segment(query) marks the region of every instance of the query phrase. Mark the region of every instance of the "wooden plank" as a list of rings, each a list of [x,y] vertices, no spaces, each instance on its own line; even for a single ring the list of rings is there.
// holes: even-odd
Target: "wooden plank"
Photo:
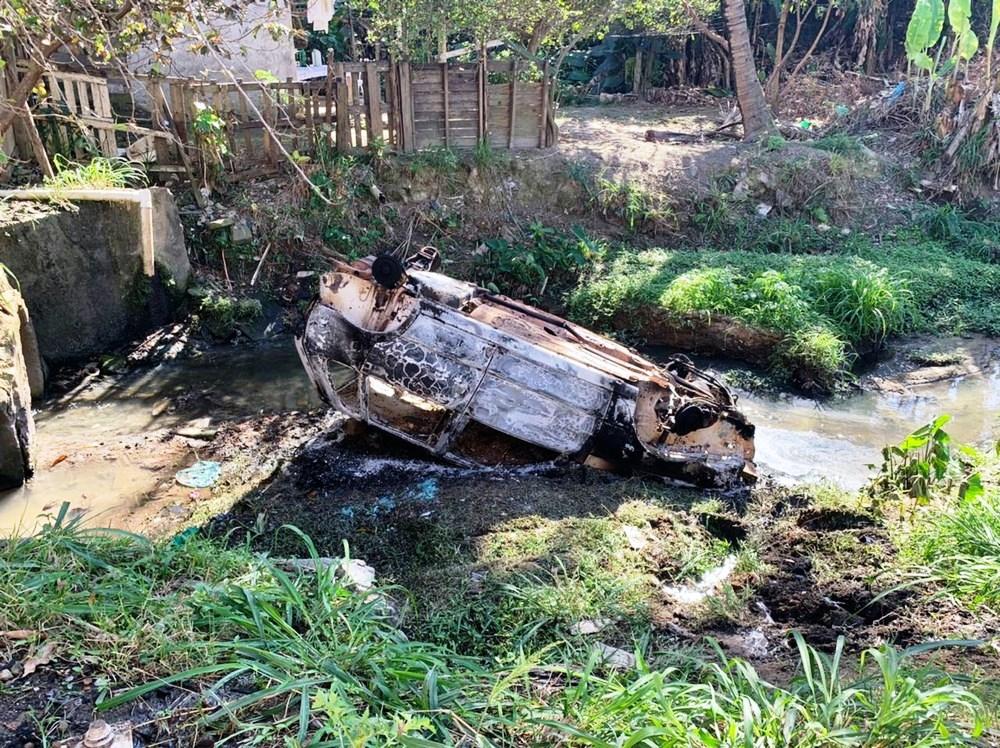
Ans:
[[[184,82],[175,81],[169,84],[170,100],[170,118],[177,133],[182,143],[187,142],[187,120],[184,97]]]
[[[326,80],[325,102],[326,106],[325,119],[326,124],[330,125],[333,121],[333,95],[335,82],[332,55],[328,53],[328,58]]]
[[[411,151],[415,150],[414,133],[414,118],[412,93],[410,85],[410,64],[405,62],[399,64],[400,100],[400,119],[402,126],[404,151]]]
[[[368,106],[368,144],[371,145],[374,139],[383,140],[383,126],[381,110],[381,89],[379,75],[375,63],[371,62],[365,65],[366,87],[365,94]]]
[[[264,149],[266,161],[270,164],[274,164],[276,160],[276,150],[271,130],[270,128],[265,128],[264,137]],[[264,97],[262,103],[262,113],[265,123],[270,125],[273,119],[274,103],[273,95],[270,90],[264,92]]]
[[[516,60],[512,62],[509,96],[510,100],[509,113],[508,136],[508,148],[513,148],[514,136],[514,130],[517,112],[517,64]]]
[[[154,109],[153,114],[153,129],[163,131],[165,121],[169,120],[165,111],[166,107],[163,89],[159,82],[154,82],[150,87]],[[171,163],[169,142],[163,138],[153,138],[154,151],[156,156],[156,165],[166,166]]]
[[[113,123],[114,117],[111,106],[109,93],[106,80],[98,84],[92,84],[95,104],[98,108],[99,117]],[[114,131],[110,129],[103,129],[98,131],[97,135],[105,155],[109,157],[114,157],[118,155],[116,139]]]
[[[239,98],[239,123],[240,127],[243,131],[242,136],[242,141],[244,150],[248,158],[252,156],[253,152],[252,141],[249,131],[241,126],[250,121],[249,113],[249,109],[246,96],[242,94],[238,94]],[[238,82],[242,84],[242,80],[238,78]]]
[[[387,72],[386,83],[387,125],[388,123],[388,142],[394,148],[398,146],[397,116],[398,110],[396,79],[396,70],[395,66],[390,66]]]
[[[291,146],[293,150],[299,150],[299,137],[297,123],[297,101],[295,89],[295,83],[291,77],[286,77],[284,89],[288,91],[288,103],[286,109],[286,116],[292,132]]]
[[[344,63],[336,63],[336,79],[335,83],[336,89],[336,147],[339,152],[346,153],[351,150],[350,137],[349,102],[348,87]]]
[[[444,140],[445,147],[450,147],[450,125],[449,121],[450,117],[449,86],[448,65],[446,61],[441,63],[440,69],[443,99]]]
[[[478,88],[478,119],[479,127],[478,136],[481,140],[485,140],[488,136],[487,115],[487,92],[486,69],[485,62],[481,60],[477,69],[479,85]]]

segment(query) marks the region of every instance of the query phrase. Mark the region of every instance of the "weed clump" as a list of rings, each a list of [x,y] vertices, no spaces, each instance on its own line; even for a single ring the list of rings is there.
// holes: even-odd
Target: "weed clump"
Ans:
[[[261,302],[256,298],[237,297],[199,288],[190,289],[188,294],[195,298],[197,321],[214,338],[227,339],[236,334],[240,325],[253,321],[261,316],[263,310]]]

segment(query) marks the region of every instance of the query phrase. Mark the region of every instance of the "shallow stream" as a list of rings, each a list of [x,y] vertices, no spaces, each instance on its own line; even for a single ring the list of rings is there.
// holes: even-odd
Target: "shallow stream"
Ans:
[[[173,476],[142,441],[166,430],[211,431],[222,423],[258,414],[308,410],[319,405],[291,343],[256,349],[218,349],[199,357],[171,362],[99,382],[74,398],[45,402],[36,413],[40,462],[37,475],[27,488],[0,493],[0,533],[34,524],[39,514],[54,512],[62,502],[69,501],[72,507],[99,516],[102,511],[136,503]],[[948,430],[960,441],[981,445],[1000,434],[1000,367],[994,366],[983,375],[925,385],[904,394],[869,392],[822,401],[788,395],[772,396],[741,393],[740,405],[757,427],[757,461],[761,472],[787,482],[828,480],[847,488],[859,488],[871,474],[868,465],[878,461],[881,448],[944,412],[954,416]]]

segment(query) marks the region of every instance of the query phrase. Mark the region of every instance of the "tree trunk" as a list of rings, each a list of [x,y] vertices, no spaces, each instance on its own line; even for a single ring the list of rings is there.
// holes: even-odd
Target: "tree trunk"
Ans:
[[[772,104],[777,100],[781,68],[783,64],[785,55],[784,48],[784,42],[789,14],[792,4],[791,0],[783,0],[781,8],[776,37],[773,69],[766,83],[766,92],[767,100]]]
[[[729,36],[729,42],[734,82],[743,121],[744,139],[755,140],[776,130],[759,81],[750,45],[744,0],[724,0],[725,15]]]
[[[50,43],[36,47],[41,52],[40,59],[32,58],[29,62],[27,71],[23,75],[11,89],[6,99],[0,102],[0,136],[7,132],[17,117],[25,113],[28,98],[32,91],[41,79],[45,71],[45,61],[57,50],[62,46],[62,42],[48,42]]]

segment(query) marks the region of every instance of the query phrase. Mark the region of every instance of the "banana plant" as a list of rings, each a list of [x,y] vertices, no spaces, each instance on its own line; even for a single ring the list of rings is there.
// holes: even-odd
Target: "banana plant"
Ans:
[[[943,0],[917,0],[915,8],[907,29],[905,45],[909,63],[932,75],[935,68],[935,62],[928,52],[939,43],[943,31],[945,15],[945,9]]]
[[[948,9],[948,18],[951,29],[954,36],[952,60],[956,74],[959,63],[964,60],[967,64],[979,49],[979,40],[972,28],[971,21],[971,0],[949,0]]]
[[[1000,0],[993,0],[992,5],[992,12],[988,38],[986,48],[987,59],[986,62],[986,72],[987,80],[992,82],[992,60],[994,45],[1000,23]]]

